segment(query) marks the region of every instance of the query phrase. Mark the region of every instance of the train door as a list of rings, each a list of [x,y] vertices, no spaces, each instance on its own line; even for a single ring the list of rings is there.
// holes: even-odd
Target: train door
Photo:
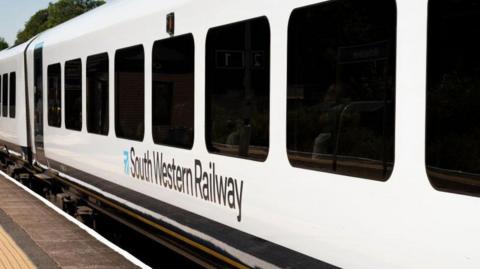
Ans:
[[[44,151],[44,140],[43,136],[44,132],[43,127],[43,44],[40,44],[35,47],[34,54],[34,135],[35,157],[37,161],[43,164],[47,164]]]

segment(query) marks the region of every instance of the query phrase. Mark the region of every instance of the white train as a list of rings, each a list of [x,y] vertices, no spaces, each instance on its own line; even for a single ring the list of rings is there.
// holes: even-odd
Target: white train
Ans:
[[[253,1],[117,0],[45,32],[26,43],[0,53],[1,95],[0,141],[5,153],[35,168],[81,186],[178,241],[218,259],[233,267],[288,268],[479,268],[480,262],[480,198],[480,126],[479,114],[480,59],[477,20],[480,7],[474,0],[293,0],[287,1],[259,0]]]

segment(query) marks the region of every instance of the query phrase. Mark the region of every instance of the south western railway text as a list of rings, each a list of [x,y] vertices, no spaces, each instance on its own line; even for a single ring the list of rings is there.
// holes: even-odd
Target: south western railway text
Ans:
[[[209,162],[207,170],[203,165],[201,161],[197,159],[194,160],[194,168],[180,166],[173,157],[168,163],[164,158],[163,153],[146,151],[143,155],[137,156],[133,146],[130,150],[130,175],[134,178],[159,185],[165,188],[189,195],[210,202],[225,206],[234,210],[238,209],[237,219],[240,223],[242,212],[243,181],[229,176],[217,174],[216,167],[214,162]]]

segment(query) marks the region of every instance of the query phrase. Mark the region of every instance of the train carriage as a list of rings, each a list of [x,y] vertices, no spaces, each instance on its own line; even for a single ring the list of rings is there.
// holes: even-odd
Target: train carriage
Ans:
[[[473,1],[431,0],[301,0],[189,1],[117,0],[40,34],[27,43],[0,53],[0,75],[15,81],[15,99],[9,98],[4,86],[1,96],[10,100],[7,112],[0,117],[0,141],[11,153],[21,148],[17,157],[26,161],[38,177],[51,177],[76,188],[94,206],[104,205],[115,210],[117,218],[131,219],[164,236],[172,247],[195,250],[197,262],[203,254],[227,267],[290,268],[329,268],[333,267],[382,268],[475,268],[479,266],[480,218],[474,213],[480,204],[478,197],[478,128],[474,122],[478,64],[475,46],[477,30],[469,27],[480,10]]]
[[[3,149],[26,160],[29,149],[27,142],[27,112],[26,108],[25,73],[25,63],[23,55],[28,44],[23,44],[16,47],[3,51],[0,55],[0,80],[2,96],[1,97],[1,110],[0,133],[0,138]]]

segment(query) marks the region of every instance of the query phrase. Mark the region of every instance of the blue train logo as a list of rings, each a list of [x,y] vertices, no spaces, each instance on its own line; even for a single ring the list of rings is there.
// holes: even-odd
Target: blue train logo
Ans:
[[[129,173],[129,152],[128,150],[124,150],[123,153],[124,170],[124,172],[127,176]]]

